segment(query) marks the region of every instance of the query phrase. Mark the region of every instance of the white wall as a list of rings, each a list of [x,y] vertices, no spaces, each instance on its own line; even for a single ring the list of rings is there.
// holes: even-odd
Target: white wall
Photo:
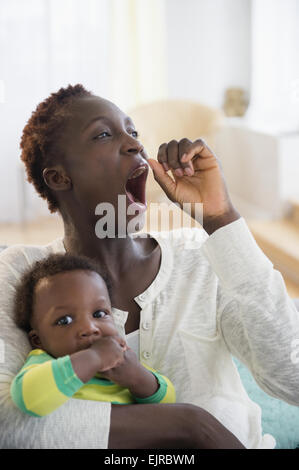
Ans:
[[[111,51],[111,33],[108,21],[110,0],[33,0],[0,0],[0,9],[0,221],[17,221],[25,217],[19,163],[19,143],[23,127],[36,105],[54,90],[69,83],[82,82],[86,87],[103,96],[109,97],[111,86],[109,79],[109,55]],[[254,0],[162,0],[165,5],[166,59],[168,97],[191,99],[216,107],[222,107],[225,89],[232,86],[242,87],[250,93],[252,81],[252,48],[258,48],[253,39],[256,29],[252,28],[252,6],[258,3]],[[26,183],[27,195],[31,202],[30,209],[47,213],[46,203],[37,198],[30,184]],[[258,55],[259,69],[254,62],[254,66],[263,75],[263,59]],[[160,70],[148,70],[144,66],[144,73],[157,76]],[[257,86],[254,80],[254,97],[262,96],[262,87],[257,96]],[[68,19],[67,29],[64,21],[59,22],[63,17]],[[126,72],[125,67],[120,74],[120,81]],[[261,25],[258,30],[262,36],[263,29]],[[2,83],[5,87],[3,102]],[[284,0],[294,4],[294,0]],[[76,15],[73,7],[76,3]],[[260,103],[264,101],[255,99]]]
[[[185,98],[199,101],[212,106],[221,107],[224,99],[224,92],[227,87],[236,86],[241,87],[248,91],[250,87],[250,30],[250,12],[251,4],[250,0],[166,0],[167,42],[168,76],[169,98]]]
[[[0,0],[0,79],[1,83],[0,110],[0,222],[10,222],[21,221],[29,215],[24,213],[23,188],[22,181],[26,189],[27,198],[30,203],[30,215],[34,217],[41,213],[48,214],[47,205],[41,198],[37,197],[31,185],[24,180],[20,166],[20,151],[19,146],[23,128],[36,106],[52,92],[71,83],[83,83],[89,89],[100,95],[107,95],[109,91],[109,27],[107,20],[108,0],[85,0],[84,2],[73,0]]]
[[[252,129],[245,123],[238,120],[229,123],[218,132],[215,142],[215,151],[221,158],[223,170],[232,200],[239,211],[245,218],[258,219],[275,219],[283,217],[288,213],[290,201],[294,199],[299,200],[299,187],[298,183],[299,167],[299,134],[292,134],[281,136]]]
[[[225,89],[232,86],[241,87],[249,92],[250,105],[248,112],[238,126],[229,124],[218,137],[216,152],[221,159],[229,190],[244,216],[267,218],[284,216],[289,198],[298,198],[299,152],[299,0],[166,0],[167,14],[167,41],[169,98],[189,98],[216,107],[223,107]],[[282,135],[292,131],[295,135]]]
[[[32,111],[32,99],[37,101],[45,94],[47,87],[47,75],[43,69],[47,69],[47,57],[43,54],[44,46],[41,33],[45,27],[42,3],[28,1],[28,10],[20,12],[17,1],[0,2],[0,77],[4,86],[3,101],[0,105],[0,211],[0,220],[14,221],[19,220],[21,207],[20,194],[19,175],[18,171],[20,150],[19,145],[22,130]]]
[[[251,50],[252,61],[251,103],[247,117],[248,121],[259,129],[274,133],[299,132],[299,58],[298,54],[299,46],[299,0],[252,0],[252,46]]]

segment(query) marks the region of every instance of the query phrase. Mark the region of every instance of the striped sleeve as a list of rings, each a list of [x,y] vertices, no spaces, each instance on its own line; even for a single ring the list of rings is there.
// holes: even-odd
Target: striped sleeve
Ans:
[[[66,356],[56,359],[50,356],[43,351],[38,349],[30,352],[23,367],[14,379],[11,385],[11,397],[15,404],[24,412],[35,417],[42,417],[52,412],[67,401],[78,390],[84,385],[82,381],[76,375],[72,367],[70,357]]]
[[[148,397],[144,398],[140,398],[133,395],[135,402],[140,404],[163,403],[176,403],[176,395],[174,386],[170,380],[166,377],[160,374],[153,369],[143,363],[144,367],[152,372],[155,376],[158,382],[159,386],[158,390],[152,395]]]

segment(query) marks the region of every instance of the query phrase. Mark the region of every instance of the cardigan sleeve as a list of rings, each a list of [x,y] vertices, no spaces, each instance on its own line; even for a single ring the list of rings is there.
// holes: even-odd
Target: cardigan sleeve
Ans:
[[[269,394],[293,405],[299,406],[299,369],[294,349],[299,338],[299,314],[292,300],[288,295],[281,273],[274,269],[271,262],[257,245],[243,218],[219,229],[210,236],[203,246],[203,250],[219,280],[218,301],[218,327],[231,353],[248,367],[260,387]]]

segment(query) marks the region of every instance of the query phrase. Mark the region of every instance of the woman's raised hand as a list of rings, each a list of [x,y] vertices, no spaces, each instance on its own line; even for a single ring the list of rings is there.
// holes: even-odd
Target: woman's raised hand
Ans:
[[[168,143],[160,145],[157,158],[158,161],[148,158],[148,162],[153,171],[154,177],[158,183],[172,202],[178,203],[182,209],[184,203],[191,203],[191,214],[194,218],[196,213],[194,203],[202,203],[203,226],[210,234],[218,228],[239,218],[240,216],[233,206],[229,196],[220,163],[216,156],[203,140],[199,139],[193,142],[186,138],[179,141],[173,140]],[[167,173],[170,169],[173,178]]]

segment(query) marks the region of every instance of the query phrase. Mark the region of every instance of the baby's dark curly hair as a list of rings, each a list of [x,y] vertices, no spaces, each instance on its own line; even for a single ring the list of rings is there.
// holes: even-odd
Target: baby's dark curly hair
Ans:
[[[21,151],[21,160],[25,163],[28,181],[33,184],[39,195],[47,201],[50,212],[53,213],[58,210],[58,203],[53,193],[43,179],[43,171],[47,166],[52,165],[61,160],[63,153],[63,149],[59,146],[59,142],[71,113],[70,107],[74,100],[82,97],[93,96],[93,94],[85,89],[80,83],[74,86],[70,85],[66,88],[62,88],[57,92],[52,94],[37,106],[36,110],[32,114],[23,131],[20,144]]]
[[[105,270],[95,261],[84,256],[77,256],[65,254],[51,254],[46,258],[36,262],[24,273],[16,290],[14,318],[16,325],[27,333],[32,329],[31,322],[33,311],[34,296],[37,283],[42,279],[67,271],[80,270],[91,271],[100,275],[106,284],[109,295],[111,294],[111,284]]]

